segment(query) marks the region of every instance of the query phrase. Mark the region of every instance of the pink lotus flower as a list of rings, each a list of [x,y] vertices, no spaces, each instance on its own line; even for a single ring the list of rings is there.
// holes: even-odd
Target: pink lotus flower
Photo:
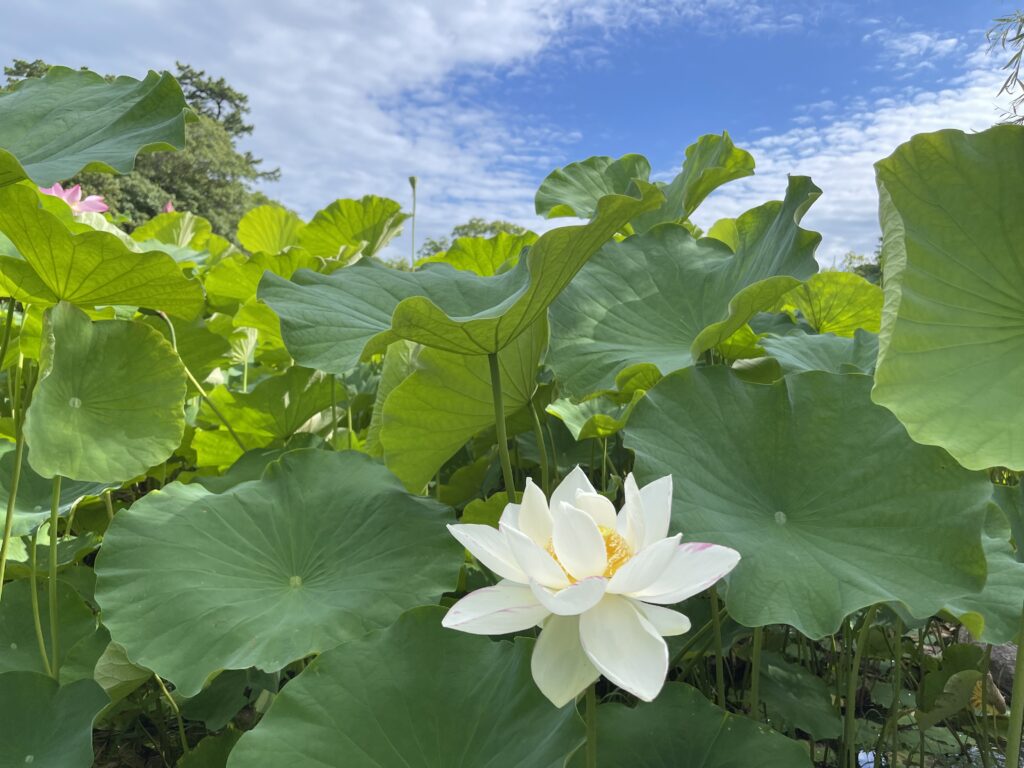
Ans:
[[[39,192],[60,198],[66,202],[75,213],[92,212],[102,213],[109,209],[104,200],[103,196],[92,195],[82,198],[81,186],[77,184],[65,191],[60,183],[55,183],[52,187],[46,188],[40,187]]]
[[[175,208],[172,201],[168,200],[162,208],[162,212],[167,213],[175,212]]]

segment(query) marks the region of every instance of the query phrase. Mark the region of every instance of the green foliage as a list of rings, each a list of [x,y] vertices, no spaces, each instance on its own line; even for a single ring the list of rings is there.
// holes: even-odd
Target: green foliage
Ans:
[[[581,717],[596,720],[597,766],[850,766],[866,751],[880,764],[921,765],[920,753],[962,762],[961,750],[999,752],[1009,727],[981,645],[1019,638],[1024,506],[1019,471],[1021,282],[1018,158],[1023,128],[917,136],[878,165],[884,232],[884,289],[848,269],[819,273],[814,254],[820,238],[799,223],[821,191],[806,177],[792,176],[784,197],[698,231],[689,220],[712,189],[753,173],[753,159],[725,134],[699,137],[674,180],[654,184],[642,155],[588,158],[552,172],[536,195],[539,213],[583,220],[538,236],[502,222],[468,221],[440,251],[399,269],[379,260],[408,218],[397,202],[372,195],[330,202],[309,221],[275,204],[252,205],[258,161],[233,148],[249,132],[247,99],[224,81],[179,64],[184,94],[198,115],[183,152],[137,152],[175,142],[183,94],[166,76],[135,82],[18,61],[8,76],[33,78],[0,95],[0,152],[11,177],[0,194],[0,500],[6,506],[0,555],[0,765],[234,765],[589,766]],[[89,176],[90,192],[110,190],[133,221],[80,212],[34,189],[38,168],[129,170],[130,175]],[[38,117],[41,94],[99,139],[68,145],[11,130]],[[157,213],[173,185],[181,212]],[[571,702],[576,689],[597,677],[587,703]],[[546,531],[542,492],[560,515]],[[509,636],[471,637],[445,626]],[[482,611],[469,627],[466,599]]]
[[[474,768],[500,759],[501,764],[554,768],[582,741],[583,727],[571,706],[556,711],[531,683],[529,665],[533,641],[523,638],[495,643],[442,629],[440,608],[420,608],[406,613],[390,627],[325,653],[287,687],[260,729],[244,736],[228,761],[231,767],[277,766],[297,761],[310,764],[334,764],[363,768],[385,765],[413,765],[425,768]],[[521,738],[511,737],[505,729],[511,722],[524,729]]]
[[[479,217],[475,217],[464,223],[454,226],[449,237],[427,238],[418,250],[418,256],[422,259],[427,259],[450,249],[454,242],[462,238],[492,238],[501,234],[522,235],[528,233],[525,228],[512,222],[501,220],[489,220]]]
[[[56,175],[49,172],[32,179],[46,186],[58,180],[81,184],[90,194],[102,195],[114,214],[120,216],[130,231],[160,212],[169,201],[178,210],[194,212],[210,221],[214,231],[223,236],[232,237],[242,216],[252,207],[270,201],[254,187],[255,183],[279,179],[278,169],[261,169],[262,160],[237,148],[236,142],[254,129],[243,121],[249,110],[247,96],[228,85],[224,79],[208,77],[205,72],[177,62],[177,81],[165,72],[155,87],[172,89],[186,100],[193,113],[187,126],[180,116],[185,101],[178,106],[178,128],[153,149],[171,145],[184,151],[141,154],[136,160],[134,151],[114,166],[121,174],[131,169],[134,160],[135,173],[119,177],[93,171],[83,163],[62,165]],[[52,69],[42,60],[31,62],[15,60],[14,66],[4,68],[14,95],[32,87],[35,80]],[[111,98],[99,91],[104,80],[91,72],[76,73],[58,66],[44,83],[58,76],[68,83],[74,78],[90,82],[104,103]],[[108,88],[128,89],[130,78],[107,78]],[[80,119],[81,129],[93,132],[97,129]],[[150,80],[159,76],[152,72],[143,85],[154,87]],[[114,164],[101,156],[94,159],[108,165]],[[52,122],[63,130],[65,119]],[[170,109],[171,103],[161,95],[162,102]],[[0,147],[7,147],[0,133]],[[0,165],[0,183],[5,173]],[[175,117],[169,112],[165,120]]]

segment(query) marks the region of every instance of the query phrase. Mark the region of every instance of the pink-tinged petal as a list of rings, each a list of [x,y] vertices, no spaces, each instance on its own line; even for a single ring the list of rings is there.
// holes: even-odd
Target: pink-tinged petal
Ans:
[[[605,593],[607,580],[601,577],[591,577],[580,581],[560,590],[552,590],[532,581],[530,585],[537,600],[551,613],[564,616],[577,615],[591,609],[601,600]]]
[[[102,196],[94,195],[90,195],[75,206],[76,212],[95,212],[100,213],[105,212],[110,209],[106,204]]]
[[[545,548],[552,537],[552,518],[544,492],[528,478],[521,502],[518,515],[518,529],[528,536],[537,544]]]
[[[473,634],[490,635],[504,634],[528,629],[538,624],[548,615],[548,611],[539,604],[528,586],[503,581],[494,586],[478,590],[465,596],[451,607],[441,622],[444,627]]]
[[[650,483],[639,490],[644,518],[644,541],[643,546],[648,546],[656,541],[667,537],[671,521],[673,490],[673,483],[672,476],[668,475]]]
[[[534,680],[541,692],[557,707],[561,707],[572,701],[590,685],[597,680],[600,674],[583,651],[580,640],[578,617],[551,616],[545,623],[534,648],[531,660],[531,668]]]
[[[529,579],[519,566],[502,532],[487,525],[467,524],[447,525],[452,535],[479,561],[488,568],[503,578],[524,584],[528,583]]]
[[[577,492],[572,505],[590,515],[598,525],[614,530],[616,526],[616,513],[613,503],[602,495],[581,490]]]
[[[707,589],[731,571],[740,562],[740,554],[731,548],[707,543],[687,542],[678,547],[672,561],[659,578],[645,589],[632,593],[632,597],[647,602],[667,605],[680,602]]]
[[[562,481],[550,495],[550,509],[557,510],[562,503],[574,504],[578,490],[587,493],[596,493],[595,489],[581,468],[577,465]]]
[[[570,581],[561,567],[549,552],[539,546],[525,534],[516,529],[500,525],[500,530],[504,535],[513,555],[521,570],[531,579],[547,587],[554,589],[560,589],[569,585]]]
[[[81,185],[77,184],[64,192],[62,196],[65,201],[74,208],[77,203],[81,200],[82,194]]]
[[[553,547],[559,563],[577,580],[603,575],[607,567],[607,552],[605,542],[597,524],[590,515],[564,502],[554,513],[554,519],[552,539]]]
[[[687,616],[677,611],[659,606],[637,601],[632,604],[654,628],[661,636],[675,636],[684,634],[691,629],[691,623]]]
[[[596,607],[580,616],[580,638],[585,653],[597,669],[612,682],[645,701],[651,701],[657,696],[664,684],[669,662],[667,645],[658,632],[639,612],[628,599],[608,594]]]
[[[673,560],[677,552],[681,535],[676,533],[676,536],[664,539],[639,552],[618,569],[612,577],[607,590],[614,594],[630,594],[642,591],[658,580]]]
[[[626,478],[624,484],[624,503],[617,520],[616,529],[634,551],[641,551],[645,545],[645,519],[640,491],[631,472]]]
[[[52,196],[61,197],[63,198],[64,191],[62,186],[60,183],[56,183],[47,188],[41,187],[38,188],[41,193]]]
[[[162,212],[167,213],[176,212],[172,201],[169,199],[161,209]]]

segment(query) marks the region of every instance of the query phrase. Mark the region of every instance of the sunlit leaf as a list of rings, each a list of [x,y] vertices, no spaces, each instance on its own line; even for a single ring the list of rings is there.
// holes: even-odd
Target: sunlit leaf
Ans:
[[[672,473],[675,488],[674,527],[689,539],[724,544],[739,550],[743,559],[730,576],[727,603],[730,615],[747,627],[786,622],[812,638],[835,632],[844,616],[879,601],[903,602],[914,616],[928,616],[953,598],[982,589],[987,571],[980,536],[991,491],[986,476],[961,469],[943,450],[912,443],[901,424],[885,409],[870,403],[870,377],[812,372],[789,376],[771,385],[746,384],[722,367],[684,370],[663,379],[635,409],[626,433],[626,445],[636,452],[635,471],[641,483]]]
[[[185,102],[180,86],[170,74],[150,72],[143,81],[121,76],[111,82],[92,72],[53,67],[42,79],[23,79],[6,92],[0,92],[0,187],[27,178],[40,185],[48,186],[73,176],[83,170],[128,173],[133,169],[137,155],[144,151],[183,149],[185,145],[185,123],[194,117]]]
[[[945,447],[962,465],[975,469],[1002,466],[1024,471],[1024,410],[1021,406],[1021,383],[1024,379],[1024,221],[1019,207],[1024,195],[1024,126],[998,126],[974,135],[951,130],[916,136],[876,165],[881,201],[885,305],[873,399],[894,412],[917,442]]]
[[[487,765],[557,768],[582,740],[584,728],[572,705],[556,710],[537,690],[529,672],[533,640],[518,637],[515,642],[496,642],[447,630],[441,627],[442,608],[424,607],[406,613],[391,627],[324,653],[283,690],[262,722],[239,741],[228,761],[229,768],[267,768],[285,765],[343,765],[347,768],[371,768],[400,765],[421,768],[476,768]],[[529,737],[517,738],[509,730],[510,726]]]
[[[386,469],[359,453],[311,450],[290,452],[269,467],[261,480],[243,483],[216,495],[196,485],[172,484],[143,498],[128,510],[118,511],[98,557],[96,597],[113,640],[124,646],[130,658],[173,682],[182,695],[193,696],[212,673],[222,669],[258,668],[273,672],[294,661],[393,622],[404,609],[432,601],[453,587],[461,560],[458,546],[443,527],[450,512],[430,499],[409,495]]]

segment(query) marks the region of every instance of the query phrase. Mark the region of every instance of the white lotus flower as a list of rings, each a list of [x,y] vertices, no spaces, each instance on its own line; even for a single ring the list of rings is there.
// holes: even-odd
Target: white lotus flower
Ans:
[[[551,495],[550,506],[542,491],[528,479],[521,504],[507,504],[497,529],[484,525],[448,525],[449,530],[478,560],[503,579],[497,585],[475,591],[454,604],[443,620],[443,626],[474,634],[503,634],[542,626],[532,659],[533,678],[540,689],[557,707],[567,704],[601,675],[646,702],[658,696],[668,672],[669,656],[663,636],[679,635],[691,629],[687,616],[664,606],[675,604],[707,589],[737,566],[740,556],[734,549],[707,543],[681,543],[681,534],[669,537],[672,491],[671,475],[639,489],[631,473],[625,480],[625,502],[619,514],[609,500],[597,493],[581,469],[577,466]]]

